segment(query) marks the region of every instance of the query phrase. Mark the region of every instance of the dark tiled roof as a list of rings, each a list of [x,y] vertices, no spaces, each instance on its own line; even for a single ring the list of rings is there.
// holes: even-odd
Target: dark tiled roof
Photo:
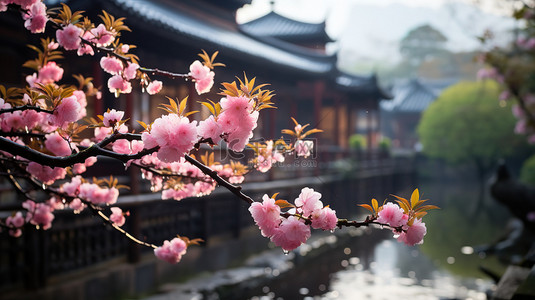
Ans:
[[[383,109],[395,112],[422,112],[439,96],[431,89],[422,84],[419,80],[413,79],[405,83],[395,85],[392,92],[394,96],[393,100],[389,102],[383,102],[381,105]]]
[[[252,56],[269,62],[307,72],[324,74],[333,70],[335,66],[332,56],[319,56],[317,55],[311,56],[290,52],[262,42],[248,36],[236,30],[236,31],[220,26],[173,8],[162,1],[136,0],[112,0],[109,2],[114,2],[123,9],[124,9],[146,21],[163,27],[168,30],[182,36],[187,36],[196,40],[211,44],[220,49],[230,49],[247,56]]]
[[[252,21],[240,25],[241,30],[252,35],[262,37],[272,37],[291,42],[316,42],[322,44],[333,41],[327,34],[325,30],[325,22],[315,24],[302,22],[287,18],[274,12],[269,13]]]
[[[377,78],[375,74],[368,76],[360,76],[349,74],[342,72],[338,72],[335,80],[338,86],[345,90],[355,92],[365,92],[365,93],[377,95],[378,98],[383,99],[391,99],[392,95],[380,88],[377,82]]]

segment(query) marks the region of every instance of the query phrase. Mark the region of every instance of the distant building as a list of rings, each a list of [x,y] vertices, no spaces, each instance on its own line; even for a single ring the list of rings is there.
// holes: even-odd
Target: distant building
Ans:
[[[432,102],[436,100],[442,91],[444,89],[458,81],[457,79],[439,79],[435,80],[425,79],[410,79],[408,80],[401,80],[395,83],[392,89],[393,99],[386,101],[381,101],[381,131],[383,135],[392,139],[392,147],[403,149],[418,150],[418,141],[417,128],[422,114]]]

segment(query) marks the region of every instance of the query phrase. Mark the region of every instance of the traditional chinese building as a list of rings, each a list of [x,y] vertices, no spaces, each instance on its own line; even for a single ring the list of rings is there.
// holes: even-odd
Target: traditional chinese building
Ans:
[[[216,83],[235,80],[235,76],[242,78],[245,71],[249,78],[257,77],[257,83],[269,83],[276,94],[274,101],[278,109],[263,111],[257,132],[258,137],[275,138],[280,136],[280,130],[292,125],[289,116],[294,116],[299,122],[324,129],[321,135],[321,145],[347,146],[348,137],[356,131],[357,118],[359,110],[368,111],[370,118],[377,114],[379,99],[390,98],[378,86],[375,76],[354,76],[340,72],[336,67],[336,54],[325,54],[325,44],[332,41],[325,31],[325,23],[313,24],[295,21],[273,12],[245,24],[236,24],[235,9],[250,1],[193,1],[99,0],[90,1],[72,0],[70,5],[96,15],[103,9],[117,16],[125,16],[127,24],[136,34],[124,34],[123,41],[137,45],[135,52],[141,59],[143,65],[178,72],[187,72],[190,65],[202,48],[210,53],[219,51],[218,61],[225,63],[228,67],[216,69]],[[166,99],[162,96],[149,96],[138,91],[126,96],[131,105],[124,107],[132,117],[148,121],[161,113],[156,106]],[[189,94],[192,109],[201,109],[197,101],[208,99],[218,100],[217,87],[208,95],[197,96],[189,82],[164,81],[164,90],[159,94],[182,98]],[[108,79],[99,69],[95,60],[95,77],[103,87]],[[107,95],[106,107],[116,103],[112,95]]]
[[[381,102],[382,124],[381,128],[384,135],[392,139],[394,147],[403,149],[418,150],[418,141],[417,128],[422,114],[432,102],[436,100],[444,88],[455,83],[457,79],[426,80],[425,79],[414,79],[398,81],[394,86],[392,91],[395,96],[392,100]]]

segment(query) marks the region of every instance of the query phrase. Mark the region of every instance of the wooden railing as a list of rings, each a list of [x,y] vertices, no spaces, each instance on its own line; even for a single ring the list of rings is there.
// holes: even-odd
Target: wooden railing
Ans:
[[[87,211],[75,216],[71,210],[57,211],[51,230],[25,230],[21,238],[12,238],[5,231],[0,233],[0,291],[21,288],[37,288],[45,285],[56,276],[114,260],[132,263],[139,261],[143,252],[152,250],[133,243]],[[242,189],[256,199],[260,199],[263,193],[281,191],[285,199],[294,199],[304,185],[318,187],[324,195],[325,203],[336,209],[342,217],[350,217],[357,212],[357,203],[365,203],[372,196],[381,198],[401,186],[411,184],[413,171],[410,159],[393,159],[378,153],[364,153],[358,154],[330,149],[321,149],[316,157],[305,160],[287,159],[286,164],[274,169],[272,173],[256,175]],[[137,237],[150,243],[159,244],[177,234],[195,238],[202,238],[209,245],[212,237],[224,235],[238,238],[242,229],[253,224],[246,205],[225,190],[218,189],[208,197],[182,199],[179,204],[175,200],[159,201],[159,193],[143,193],[120,196],[119,207],[131,213],[123,227]],[[0,213],[7,214],[17,206],[5,200],[0,208]],[[310,164],[310,168],[300,165],[305,161]],[[9,187],[4,186],[4,195],[9,192]],[[121,180],[130,181],[126,175]]]

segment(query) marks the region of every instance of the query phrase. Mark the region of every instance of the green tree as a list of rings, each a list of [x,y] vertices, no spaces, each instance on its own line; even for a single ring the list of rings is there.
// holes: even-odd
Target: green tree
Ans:
[[[438,158],[454,164],[471,163],[476,169],[479,181],[480,196],[476,208],[482,203],[485,177],[499,158],[511,156],[516,152],[515,148],[526,145],[521,137],[514,134],[515,118],[511,115],[509,105],[498,105],[498,98],[500,90],[499,86],[496,82],[488,80],[480,82],[461,82],[445,90],[439,97],[424,113],[418,127],[418,132],[423,148],[423,152],[431,158]]]

